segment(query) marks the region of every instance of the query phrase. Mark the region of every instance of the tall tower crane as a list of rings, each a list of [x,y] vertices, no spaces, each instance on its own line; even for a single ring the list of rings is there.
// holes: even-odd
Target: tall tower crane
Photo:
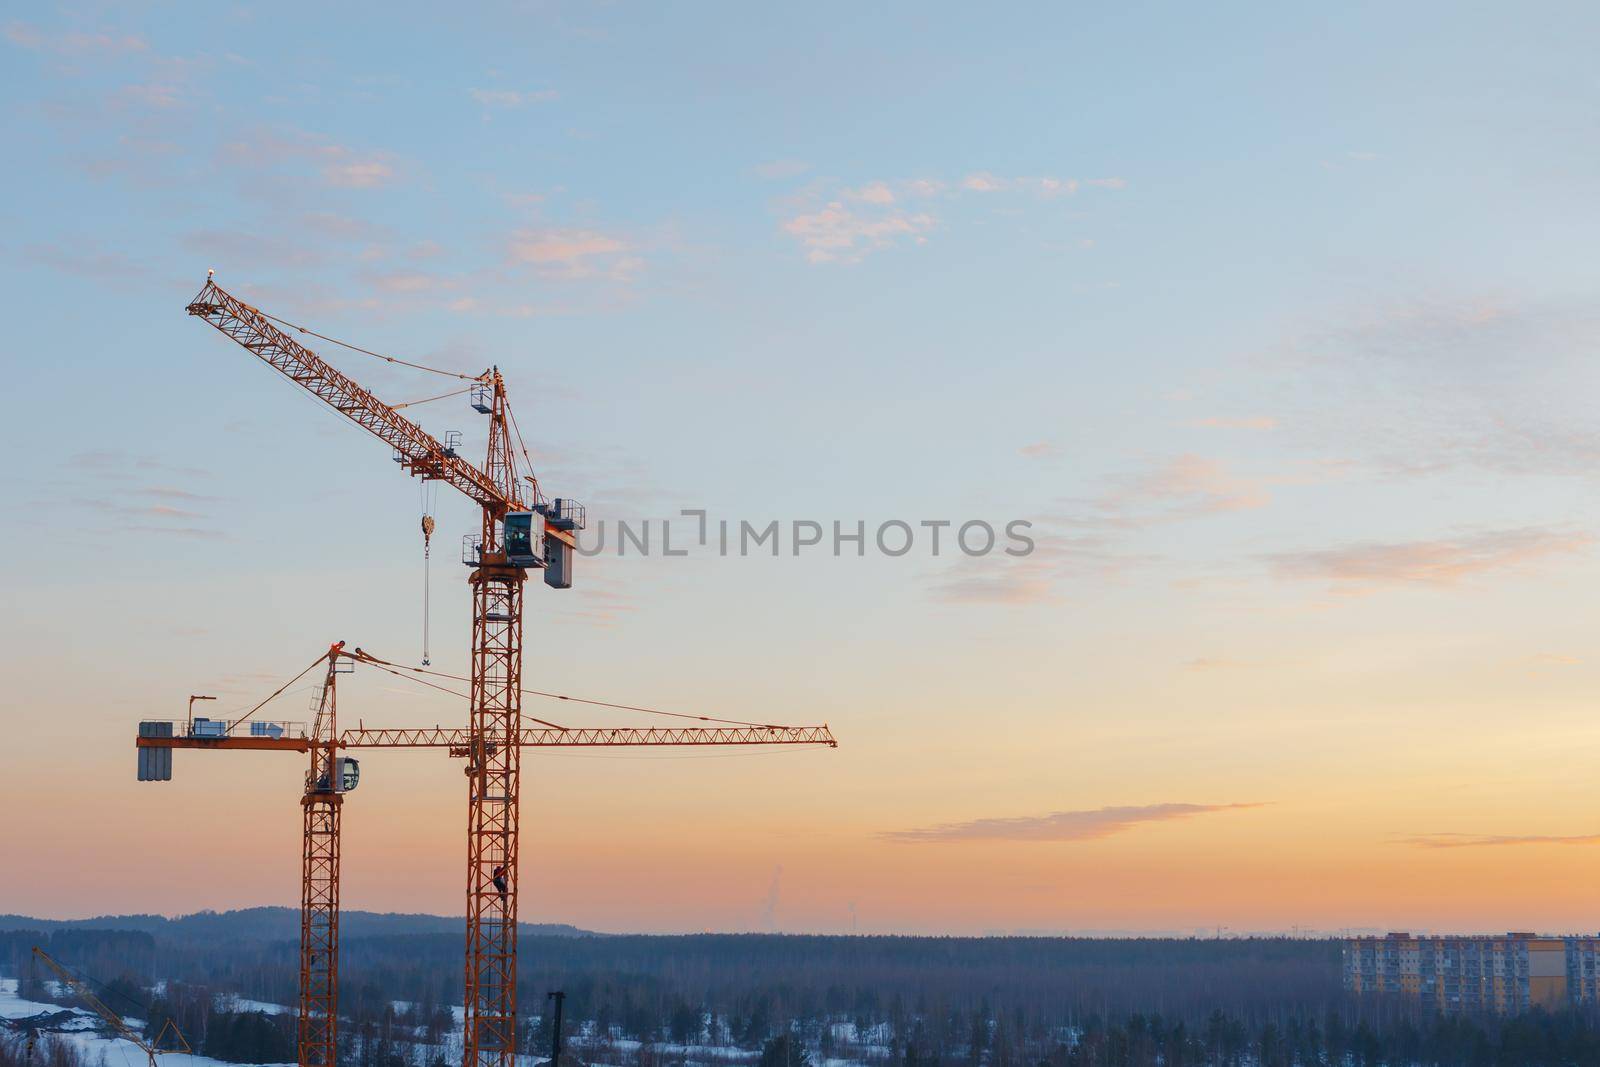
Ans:
[[[223,290],[209,273],[206,284],[186,308],[261,360],[391,446],[397,463],[412,475],[452,485],[481,508],[481,530],[471,553],[473,602],[468,731],[465,740],[469,806],[467,862],[464,1067],[514,1067],[516,1002],[517,890],[522,714],[523,587],[528,569],[541,569],[547,586],[570,588],[575,532],[584,526],[584,509],[569,499],[546,499],[531,469],[520,477],[511,443],[515,422],[498,367],[477,376],[454,375],[471,383],[472,406],[490,419],[484,466],[477,467],[273,324],[278,320]]]
[[[337,725],[337,677],[362,662],[399,675],[451,676],[419,668],[400,671],[399,666],[338,642],[266,699],[232,721],[192,717],[183,722],[148,720],[141,722],[137,739],[140,780],[170,781],[172,749],[283,751],[310,755],[302,803],[304,811],[298,1023],[299,1067],[334,1067],[337,1061],[341,813],[344,796],[359,784],[359,763],[341,752],[353,749],[396,748],[444,748],[452,757],[473,759],[477,753],[470,731],[441,728],[365,728],[340,731]],[[716,727],[637,728],[629,727],[570,728],[549,723],[519,731],[517,747],[606,747],[768,745],[837,745],[827,726],[790,727],[721,720]],[[315,716],[311,726],[252,718],[307,673],[325,664],[324,681],[310,703]]]
[[[569,588],[576,529],[582,524],[581,510],[565,501],[544,501],[531,471],[528,477],[532,510],[525,504],[511,443],[505,383],[496,367],[477,378],[472,406],[489,417],[487,454],[482,468],[476,467],[274,325],[270,317],[221,289],[211,277],[186,309],[394,448],[397,461],[413,475],[450,483],[481,507],[481,529],[470,579],[473,594],[469,718],[470,738],[466,926],[464,1067],[512,1067],[515,1050],[518,839],[520,800],[520,745],[508,742],[520,736],[524,580],[529,567],[544,568],[547,585]]]

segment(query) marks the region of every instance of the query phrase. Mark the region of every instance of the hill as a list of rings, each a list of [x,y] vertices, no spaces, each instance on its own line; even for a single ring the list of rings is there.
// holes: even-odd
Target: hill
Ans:
[[[299,939],[299,911],[288,907],[258,907],[217,912],[205,911],[173,917],[149,914],[110,915],[70,920],[50,920],[12,914],[0,915],[0,932],[35,930],[50,933],[68,930],[134,931],[177,941],[198,940],[271,941]],[[340,913],[341,933],[346,937],[397,937],[440,934],[462,935],[465,918],[422,914],[382,913],[354,910]],[[520,936],[574,937],[599,936],[566,924],[537,924],[519,923]]]

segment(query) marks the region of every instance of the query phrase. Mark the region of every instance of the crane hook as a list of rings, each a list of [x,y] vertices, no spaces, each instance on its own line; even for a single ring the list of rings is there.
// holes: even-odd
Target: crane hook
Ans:
[[[430,598],[429,561],[431,554],[431,536],[436,526],[434,516],[425,511],[421,517],[421,528],[424,535],[424,562],[423,645],[422,666],[431,666],[429,654],[429,634]]]

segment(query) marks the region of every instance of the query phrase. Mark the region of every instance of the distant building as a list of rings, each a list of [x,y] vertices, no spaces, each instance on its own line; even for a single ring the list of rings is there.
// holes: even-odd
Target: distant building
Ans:
[[[1357,993],[1389,993],[1420,1000],[1444,1012],[1482,1012],[1511,1015],[1536,1007],[1552,1009],[1574,1004],[1600,1004],[1600,937],[1549,937],[1513,932],[1500,937],[1414,937],[1406,933],[1350,939],[1344,945],[1343,972],[1345,988]]]

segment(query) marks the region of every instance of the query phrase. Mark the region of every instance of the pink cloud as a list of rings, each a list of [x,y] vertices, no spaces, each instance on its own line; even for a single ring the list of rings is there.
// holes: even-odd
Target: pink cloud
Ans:
[[[1560,556],[1585,552],[1596,540],[1592,534],[1530,527],[1481,533],[1450,540],[1357,544],[1330,549],[1283,553],[1268,558],[1279,577],[1328,581],[1333,588],[1358,591],[1385,586],[1424,585],[1441,586],[1454,585],[1470,577],[1506,570]]]
[[[861,201],[865,203],[880,205],[886,205],[893,204],[897,198],[886,182],[876,181],[854,190],[845,190],[844,194],[847,198]]]
[[[398,176],[390,154],[384,152],[359,150],[304,131],[291,129],[286,131],[260,131],[248,139],[230,142],[222,148],[221,159],[224,164],[258,174],[299,164],[309,164],[315,168],[322,183],[333,187],[355,189],[369,189],[387,184]]]
[[[1119,553],[1101,537],[1092,535],[1068,536],[1028,530],[1034,546],[1024,555],[1014,556],[997,552],[978,558],[965,559],[941,575],[931,585],[931,596],[947,603],[1021,606],[1052,603],[1060,600],[1062,582],[1086,575],[1108,577],[1143,559]],[[1021,545],[1007,544],[1022,551]]]
[[[897,211],[867,215],[858,213],[839,201],[833,201],[814,212],[797,215],[782,224],[782,229],[806,248],[808,260],[813,263],[834,262],[858,262],[868,253],[888,248],[904,238],[919,242],[926,240],[922,235],[935,226],[934,217],[924,213],[911,214]]]
[[[1578,657],[1565,654],[1545,652],[1535,654],[1527,658],[1526,662],[1531,665],[1540,667],[1561,666],[1572,666],[1581,664],[1583,660]]]
[[[1010,188],[1011,183],[1007,180],[986,172],[970,175],[962,181],[961,188],[967,191],[978,192],[997,192]]]
[[[124,86],[118,93],[119,100],[147,108],[164,109],[177,108],[182,102],[183,91],[179,86],[169,83],[148,83]]]
[[[606,277],[616,281],[628,281],[643,267],[643,261],[623,239],[599,231],[575,229],[525,229],[514,234],[509,246],[509,256],[513,263],[532,266],[546,276],[567,278]]]
[[[1434,849],[1556,844],[1561,845],[1600,845],[1600,834],[1562,835],[1478,835],[1454,833],[1418,834],[1404,839],[1404,843],[1416,847]]]
[[[1189,661],[1184,664],[1184,670],[1198,673],[1202,673],[1242,668],[1248,666],[1246,662],[1222,657],[1198,657]]]
[[[1269,502],[1270,494],[1262,482],[1231,475],[1220,461],[1192,454],[1185,454],[1174,458],[1158,469],[1139,479],[1123,498],[1151,502],[1166,502],[1183,512],[1205,514],[1257,509]]]
[[[385,183],[394,177],[396,171],[388,164],[378,160],[369,159],[331,163],[323,168],[322,174],[327,184],[337,187],[352,188],[373,188]]]
[[[133,34],[118,34],[104,31],[91,33],[75,32],[51,34],[23,22],[11,22],[5,28],[5,37],[12,44],[34,51],[46,51],[61,55],[112,55],[148,51],[148,43],[143,37]]]
[[[371,281],[374,286],[381,291],[400,294],[414,294],[454,288],[458,285],[456,281],[423,271],[395,271],[372,276]]]
[[[897,207],[903,199],[955,199],[964,194],[1029,193],[1041,199],[1073,195],[1086,183],[1108,188],[1122,188],[1121,179],[1096,179],[1089,182],[1053,176],[1004,177],[985,171],[969,174],[953,187],[938,179],[925,177],[896,181],[874,180],[859,186],[841,188],[831,182],[816,182],[796,199],[806,207],[782,222],[779,227],[802,245],[811,263],[859,262],[865,255],[907,239],[921,244],[938,222],[932,214],[907,212]],[[819,189],[831,189],[834,199],[823,200]]]
[[[1277,428],[1279,420],[1270,416],[1245,416],[1243,417],[1208,417],[1195,420],[1190,425],[1200,428],[1237,429],[1256,430],[1271,430]]]
[[[1051,177],[1019,178],[1019,183],[1025,188],[1035,192],[1042,196],[1049,197],[1061,195],[1071,195],[1079,189],[1079,182],[1074,179],[1064,179]]]
[[[559,98],[559,92],[550,89],[531,91],[523,91],[496,89],[482,89],[474,88],[469,91],[469,95],[477,102],[487,108],[518,108],[531,104],[550,102]]]
[[[1086,810],[1060,811],[1038,816],[994,817],[914,829],[884,832],[880,836],[896,843],[942,843],[968,841],[1011,841],[1050,842],[1097,840],[1125,832],[1141,824],[1188,819],[1199,815],[1262,807],[1261,803],[1206,804],[1184,803],[1162,803],[1152,805],[1108,807]]]

